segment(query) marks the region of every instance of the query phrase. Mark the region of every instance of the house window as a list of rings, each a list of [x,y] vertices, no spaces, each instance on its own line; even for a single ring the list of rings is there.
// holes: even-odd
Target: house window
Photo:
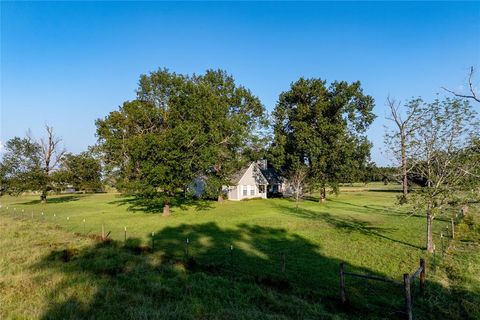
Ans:
[[[255,186],[252,186],[251,191],[250,189],[250,193],[252,196],[255,195]]]
[[[248,190],[247,192],[247,186],[243,186],[243,196],[247,196],[248,192],[247,194]]]
[[[265,193],[265,185],[259,185],[259,193]]]

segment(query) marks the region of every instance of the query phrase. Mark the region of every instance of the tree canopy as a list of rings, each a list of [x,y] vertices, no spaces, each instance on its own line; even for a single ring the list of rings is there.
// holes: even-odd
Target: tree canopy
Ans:
[[[365,137],[365,132],[376,116],[372,113],[374,102],[372,97],[363,93],[360,82],[348,83],[344,81],[334,82],[327,86],[326,81],[319,79],[307,79],[301,78],[292,84],[289,91],[281,93],[273,115],[274,121],[273,125],[274,139],[270,158],[277,167],[283,167],[290,175],[300,168],[304,167],[308,169],[308,184],[312,189],[321,189],[321,198],[325,196],[324,190],[326,186],[330,186],[337,190],[338,182],[345,179],[366,166],[368,162],[371,144]]]
[[[168,214],[168,205],[178,190],[185,190],[195,177],[202,176],[209,181],[209,185],[216,185],[217,195],[221,195],[221,184],[227,184],[231,173],[242,165],[244,157],[258,130],[265,123],[264,108],[257,97],[244,87],[237,85],[232,77],[222,70],[207,70],[205,74],[188,76],[174,73],[164,69],[140,77],[136,100],[126,102],[116,111],[111,112],[105,119],[97,120],[97,135],[107,163],[116,173],[118,187],[141,197],[154,198],[161,198],[166,206],[164,211]]]

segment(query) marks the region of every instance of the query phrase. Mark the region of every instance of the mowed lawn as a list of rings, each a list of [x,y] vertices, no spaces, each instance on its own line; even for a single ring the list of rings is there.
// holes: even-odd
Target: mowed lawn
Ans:
[[[395,205],[396,190],[376,188],[347,188],[338,196],[331,195],[324,204],[313,200],[303,200],[297,209],[294,202],[287,199],[274,199],[219,203],[207,201],[189,201],[172,208],[171,217],[162,217],[159,213],[142,211],[119,194],[98,194],[50,196],[48,204],[40,204],[37,196],[1,197],[2,240],[3,250],[12,247],[17,249],[2,256],[1,270],[5,277],[11,276],[22,283],[22,288],[10,287],[6,298],[8,308],[2,315],[31,318],[87,318],[91,317],[114,318],[122,315],[128,318],[239,318],[316,318],[320,317],[359,318],[395,318],[403,303],[401,289],[377,283],[363,283],[353,280],[347,280],[347,291],[352,302],[351,310],[341,313],[338,304],[338,270],[340,262],[346,262],[347,269],[400,281],[403,273],[412,273],[418,266],[419,258],[425,256],[425,219],[423,215],[412,213],[409,208]],[[83,235],[101,235],[103,223],[105,233],[118,242],[106,248]],[[29,303],[16,301],[29,286],[44,293]],[[24,274],[39,268],[48,269],[48,277],[44,272],[23,284],[15,273]],[[149,246],[152,253],[140,253],[122,248],[127,227],[127,247]],[[447,220],[437,219],[434,224],[436,240],[439,247],[439,230],[447,225]],[[160,290],[163,301],[156,301],[155,289]],[[43,279],[47,282],[45,288],[36,288]],[[65,257],[64,249],[70,249],[72,258]],[[179,267],[176,262],[194,260]],[[67,274],[68,280],[63,279],[59,274]],[[165,309],[161,312],[157,303]],[[141,295],[143,303],[137,302]]]
[[[286,199],[273,199],[218,203],[211,201],[196,202],[173,208],[171,216],[166,218],[157,213],[148,213],[136,210],[124,202],[125,198],[117,194],[95,194],[50,196],[48,204],[39,204],[38,196],[4,197],[0,200],[4,209],[9,206],[9,214],[31,218],[32,212],[35,220],[58,225],[68,232],[84,233],[101,235],[102,223],[106,234],[110,232],[110,237],[117,240],[123,240],[125,226],[128,238],[138,238],[150,245],[151,233],[155,232],[155,240],[161,247],[162,239],[162,231],[168,230],[168,237],[183,242],[188,236],[192,247],[199,246],[203,243],[208,246],[208,240],[224,241],[224,248],[232,246],[254,251],[249,237],[233,236],[238,233],[253,236],[255,232],[247,228],[260,227],[273,232],[280,231],[287,237],[292,236],[302,237],[319,255],[347,262],[353,266],[364,268],[394,278],[412,270],[418,265],[418,259],[424,254],[425,238],[425,218],[417,214],[412,215],[409,209],[395,206],[395,192],[382,192],[376,191],[345,191],[338,196],[330,195],[326,203],[304,200],[296,210],[294,202]],[[435,231],[445,226],[448,222],[435,220]],[[265,247],[264,250],[279,251],[276,247]],[[281,249],[288,250],[288,243]],[[376,255],[379,259],[372,259],[372,255]]]

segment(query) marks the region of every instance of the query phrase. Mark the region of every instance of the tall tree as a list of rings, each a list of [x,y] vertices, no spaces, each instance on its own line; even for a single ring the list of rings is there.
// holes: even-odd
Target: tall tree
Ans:
[[[415,163],[409,163],[415,157],[418,147],[414,138],[416,131],[422,123],[422,118],[427,111],[421,99],[414,99],[407,102],[402,110],[400,103],[389,97],[387,103],[390,113],[386,118],[394,124],[394,129],[388,129],[385,135],[385,144],[390,151],[398,165],[400,170],[403,194],[399,202],[402,204],[407,202],[409,181],[408,174]]]
[[[264,109],[259,100],[246,88],[236,85],[233,77],[220,70],[207,70],[206,74],[189,76],[176,74],[163,69],[140,77],[137,100],[125,103],[120,110],[113,112],[103,120],[97,120],[97,134],[108,163],[115,168],[119,176],[119,186],[124,186],[141,197],[162,198],[164,203],[164,213],[168,215],[169,205],[178,189],[186,189],[195,177],[202,176],[206,178],[210,186],[214,186],[221,200],[221,185],[228,184],[231,173],[240,166],[245,153],[264,117]]]
[[[40,199],[41,197],[41,202],[46,203],[47,201],[47,193],[52,187],[52,174],[58,167],[63,156],[65,152],[65,149],[62,149],[60,144],[62,140],[61,138],[57,137],[54,133],[53,127],[46,125],[45,128],[47,133],[47,137],[40,140],[41,152],[41,156],[43,177],[41,179],[41,192]]]
[[[471,179],[472,173],[479,169],[478,154],[471,151],[479,136],[478,121],[468,102],[457,99],[447,99],[442,101],[438,100],[424,105],[427,111],[420,120],[420,125],[415,132],[413,138],[420,151],[415,154],[414,159],[416,164],[412,170],[413,173],[425,179],[426,185],[414,194],[414,203],[416,207],[426,211],[426,245],[428,252],[432,253],[434,249],[432,225],[435,215],[448,205],[454,199],[458,201],[458,197],[469,189],[470,185],[466,182]]]
[[[363,134],[375,118],[372,112],[374,101],[372,97],[363,94],[360,82],[348,83],[344,81],[334,82],[327,87],[325,81],[320,79],[307,79],[301,78],[290,86],[290,90],[283,92],[280,96],[274,112],[274,140],[270,158],[274,160],[274,165],[282,167],[289,173],[296,167],[295,163],[305,164],[308,170],[308,183],[312,189],[320,190],[320,201],[324,201],[326,195],[325,188],[329,185],[337,193],[338,183],[344,176],[352,173],[354,169],[366,165],[369,156],[370,144]]]

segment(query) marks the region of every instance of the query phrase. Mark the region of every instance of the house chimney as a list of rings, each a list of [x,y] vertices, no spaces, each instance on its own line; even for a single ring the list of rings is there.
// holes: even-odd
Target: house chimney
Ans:
[[[267,168],[267,160],[265,159],[260,159],[262,160],[258,160],[257,163],[258,167],[263,170],[266,170]]]

